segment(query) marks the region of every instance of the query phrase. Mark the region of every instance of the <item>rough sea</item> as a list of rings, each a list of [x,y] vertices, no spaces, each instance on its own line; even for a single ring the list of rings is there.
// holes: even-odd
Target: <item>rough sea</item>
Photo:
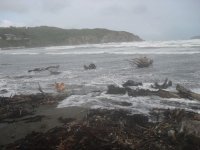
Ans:
[[[56,92],[54,84],[57,82],[64,82],[67,91],[72,94],[63,101],[58,104],[57,108],[75,106],[79,106],[89,108],[102,108],[111,109],[118,108],[130,110],[137,113],[147,113],[154,108],[181,108],[194,111],[200,113],[200,102],[194,100],[180,99],[166,99],[154,96],[148,97],[130,97],[127,95],[112,95],[106,94],[107,85],[111,84],[120,85],[128,80],[140,81],[144,84],[140,88],[150,89],[151,84],[157,81],[161,83],[167,78],[173,82],[173,86],[168,89],[174,91],[177,83],[181,84],[195,92],[200,93],[200,40],[182,40],[178,41],[150,41],[127,43],[116,43],[70,46],[47,47],[39,48],[0,50],[0,90],[7,90],[7,92],[2,92],[0,96],[9,96],[17,94],[23,94],[38,93],[38,82],[44,91],[45,92]],[[139,69],[130,65],[128,60],[142,56],[146,56],[152,58],[154,62],[152,67]],[[57,71],[61,74],[51,75],[49,71],[37,72],[27,72],[31,69],[43,67],[53,66],[55,65],[60,65],[60,67]],[[95,63],[98,68],[95,70],[84,70],[82,65],[88,65],[91,63]],[[128,102],[132,104],[131,106],[125,106],[121,105],[121,102]]]

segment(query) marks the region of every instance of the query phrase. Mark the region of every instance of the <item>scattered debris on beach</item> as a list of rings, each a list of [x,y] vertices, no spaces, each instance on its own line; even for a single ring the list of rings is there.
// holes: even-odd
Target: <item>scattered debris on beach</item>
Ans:
[[[96,65],[93,63],[89,64],[88,66],[86,65],[83,66],[85,70],[89,70],[96,69]]]
[[[127,87],[126,84],[121,87],[120,85],[120,87],[116,85],[108,85],[107,90],[107,94],[122,94],[122,95],[127,93],[129,97],[130,96],[136,97],[139,96],[158,96],[162,98],[186,98],[192,100],[190,99],[199,100],[200,102],[200,94],[192,92],[184,87],[178,84],[177,83],[176,90],[178,91],[171,91],[163,90],[166,88],[172,85],[172,81],[168,81],[168,79],[166,79],[164,83],[162,85],[156,84],[153,87],[157,89],[158,90],[153,90],[140,88],[138,87],[133,89],[133,88],[130,87],[139,85],[143,84],[139,82],[138,83],[133,81],[128,80],[128,81],[124,83],[127,83]],[[130,82],[131,84],[129,84]],[[136,83],[138,84],[135,84]]]
[[[65,88],[65,84],[62,82],[60,83],[55,83],[55,87],[58,93],[59,92],[64,92]]]
[[[151,66],[153,63],[153,59],[149,58],[145,56],[144,57],[136,58],[135,58],[131,60],[129,60],[129,62],[131,66],[135,66],[135,65],[139,68],[143,68]]]
[[[130,112],[122,110],[106,110],[98,109],[96,110],[90,110],[86,116],[83,120],[77,120],[69,119],[65,122],[64,122],[62,127],[56,127],[52,129],[45,133],[35,132],[30,133],[24,138],[6,146],[6,150],[22,149],[27,150],[35,150],[39,149],[58,150],[114,150],[120,149],[127,150],[178,150],[176,149],[185,150],[189,149],[192,150],[200,150],[200,120],[196,120],[196,116],[200,117],[199,114],[197,114],[178,109],[174,110],[160,110],[162,109],[152,110],[149,117],[145,115],[139,114],[131,114]],[[149,121],[153,118],[157,118],[157,121]]]
[[[11,119],[20,118],[29,115],[33,115],[35,111],[36,108],[40,105],[55,104],[64,99],[68,96],[68,93],[51,94],[42,92],[37,94],[23,95],[16,95],[9,97],[0,97],[0,122],[6,122],[5,119]]]

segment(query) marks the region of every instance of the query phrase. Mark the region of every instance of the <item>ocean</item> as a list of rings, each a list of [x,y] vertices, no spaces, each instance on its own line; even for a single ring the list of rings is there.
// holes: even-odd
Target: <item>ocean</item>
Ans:
[[[130,110],[134,113],[147,113],[154,108],[179,108],[194,111],[200,113],[200,102],[194,100],[180,99],[166,99],[154,96],[148,97],[130,97],[127,95],[114,95],[106,94],[107,85],[111,84],[120,85],[128,80],[140,81],[144,84],[139,88],[151,89],[151,84],[158,82],[163,83],[166,77],[173,82],[173,86],[167,90],[175,91],[176,84],[181,84],[195,92],[200,93],[200,40],[181,40],[179,41],[150,41],[127,43],[88,44],[87,45],[71,46],[61,46],[37,48],[18,49],[4,50],[0,50],[0,90],[7,90],[7,92],[0,93],[0,96],[11,96],[17,94],[25,94],[38,93],[38,83],[40,84],[44,92],[56,93],[55,86],[55,82],[63,82],[71,95],[67,98],[58,104],[57,108],[76,106],[88,108],[97,108],[114,109],[116,108]],[[144,56],[151,57],[154,61],[152,66],[148,68],[143,68],[139,69],[129,64],[128,60],[129,60]],[[56,65],[60,65],[58,71],[61,74],[52,74],[48,71],[38,72],[29,72],[27,71],[35,68],[53,66]],[[84,70],[83,65],[88,65],[92,63],[96,64],[97,68],[96,70]],[[121,105],[121,102],[127,102],[132,104],[128,106]]]

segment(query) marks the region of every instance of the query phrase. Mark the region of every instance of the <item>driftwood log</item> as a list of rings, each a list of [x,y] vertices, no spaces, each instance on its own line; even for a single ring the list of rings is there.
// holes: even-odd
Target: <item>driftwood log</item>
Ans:
[[[45,70],[52,72],[50,73],[55,72],[51,69],[57,69],[61,66],[57,65],[55,66],[51,66],[38,68],[35,68],[31,70],[28,70],[28,72],[36,72],[47,71]]]
[[[178,93],[182,98],[195,99],[200,101],[200,94],[195,93],[188,89],[187,89],[184,87],[178,84],[177,83],[176,89],[178,92]]]
[[[137,58],[130,60],[129,59],[129,63],[133,66],[135,66],[135,65],[139,68],[143,68],[151,66],[153,64],[153,60],[149,58],[145,57],[139,57],[141,58]]]
[[[152,88],[159,89],[166,89],[171,86],[172,86],[172,81],[167,79],[168,78],[166,78],[163,84],[158,84],[156,81],[153,86],[152,84],[151,86]]]
[[[126,88],[126,90],[129,96],[137,97],[138,96],[158,96],[162,98],[180,98],[180,97],[177,93],[169,91],[163,90],[160,89],[156,91],[152,91],[148,89],[136,89]]]
[[[138,88],[136,89],[132,89],[129,87],[120,87],[113,85],[109,85],[108,87],[107,94],[126,94],[127,92],[128,96],[138,97],[136,96],[158,96],[162,98],[183,98],[199,100],[200,102],[200,94],[199,94],[192,92],[189,90],[178,84],[176,88],[177,92],[168,91],[161,89],[157,89],[159,90],[154,91],[147,89],[142,89]]]

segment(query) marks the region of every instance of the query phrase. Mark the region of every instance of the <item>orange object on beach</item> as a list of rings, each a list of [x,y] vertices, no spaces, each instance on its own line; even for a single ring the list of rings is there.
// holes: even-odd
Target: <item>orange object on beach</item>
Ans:
[[[63,82],[61,83],[55,83],[55,87],[58,92],[61,92],[65,90],[65,86]]]

